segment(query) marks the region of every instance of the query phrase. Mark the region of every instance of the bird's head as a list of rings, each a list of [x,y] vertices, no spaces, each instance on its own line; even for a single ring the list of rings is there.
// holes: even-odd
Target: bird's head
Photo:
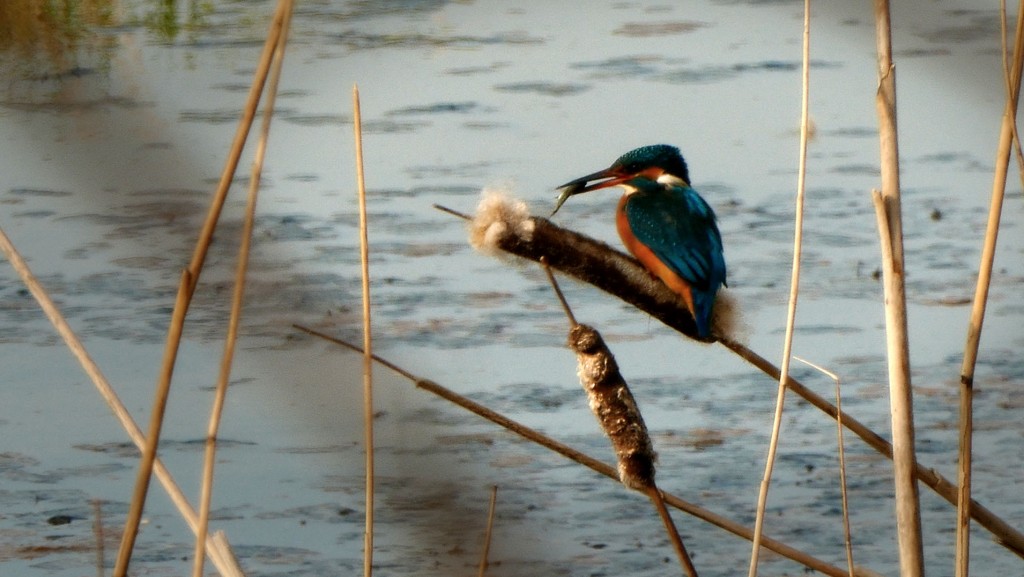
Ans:
[[[677,147],[661,144],[641,147],[630,151],[621,156],[608,168],[573,180],[558,187],[561,192],[552,216],[570,196],[604,188],[620,185],[634,178],[641,177],[658,182],[689,185],[688,168]]]

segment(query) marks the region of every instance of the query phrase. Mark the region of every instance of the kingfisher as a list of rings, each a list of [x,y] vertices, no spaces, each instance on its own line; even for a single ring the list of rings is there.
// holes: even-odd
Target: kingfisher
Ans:
[[[690,184],[687,166],[677,147],[659,144],[635,149],[622,155],[608,168],[573,180],[559,187],[561,193],[552,216],[570,196],[613,186],[622,187],[625,191],[618,203],[615,222],[622,242],[647,270],[662,281],[682,298],[695,321],[698,337],[706,340],[710,335],[712,309],[717,292],[726,282],[726,268],[722,242],[714,211]]]

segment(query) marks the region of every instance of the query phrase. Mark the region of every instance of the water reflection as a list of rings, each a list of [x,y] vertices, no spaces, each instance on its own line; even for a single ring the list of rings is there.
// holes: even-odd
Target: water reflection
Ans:
[[[33,0],[8,0],[0,3],[0,60],[34,80],[58,81],[79,77],[108,69],[119,47],[118,34],[126,29],[140,24],[159,41],[172,42],[183,32],[204,28],[216,4],[199,0],[55,0],[40,2]]]
[[[99,35],[98,31],[115,24],[115,2],[108,0],[38,2],[31,0],[11,0],[0,3],[0,51],[7,52],[4,61],[17,63],[22,71],[33,70],[33,78],[39,80],[58,80],[64,77],[80,76],[91,72],[91,64],[80,64],[80,52],[93,51],[100,53],[98,63],[108,62],[117,44],[116,39]],[[35,71],[37,65],[48,72]]]

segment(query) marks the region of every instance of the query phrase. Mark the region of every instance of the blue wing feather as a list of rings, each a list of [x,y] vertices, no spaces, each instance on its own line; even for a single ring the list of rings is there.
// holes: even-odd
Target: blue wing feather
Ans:
[[[638,179],[630,182],[638,188],[627,200],[624,210],[634,236],[654,252],[657,257],[691,285],[698,325],[703,335],[707,332],[714,298],[720,286],[726,283],[726,268],[721,237],[713,210],[695,190],[687,186],[665,185],[652,181]]]

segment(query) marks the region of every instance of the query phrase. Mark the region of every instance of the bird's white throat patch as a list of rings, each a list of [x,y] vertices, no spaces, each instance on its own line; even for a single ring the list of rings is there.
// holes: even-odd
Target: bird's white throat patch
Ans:
[[[666,173],[661,173],[656,180],[658,183],[669,186],[682,186],[686,187],[690,185],[682,179],[674,175]]]
[[[656,178],[656,182],[667,188],[678,186],[687,187],[690,185],[687,182],[677,176],[666,173],[662,173]],[[624,189],[624,194],[628,196],[638,191],[638,188],[627,183],[620,183],[618,186]]]

